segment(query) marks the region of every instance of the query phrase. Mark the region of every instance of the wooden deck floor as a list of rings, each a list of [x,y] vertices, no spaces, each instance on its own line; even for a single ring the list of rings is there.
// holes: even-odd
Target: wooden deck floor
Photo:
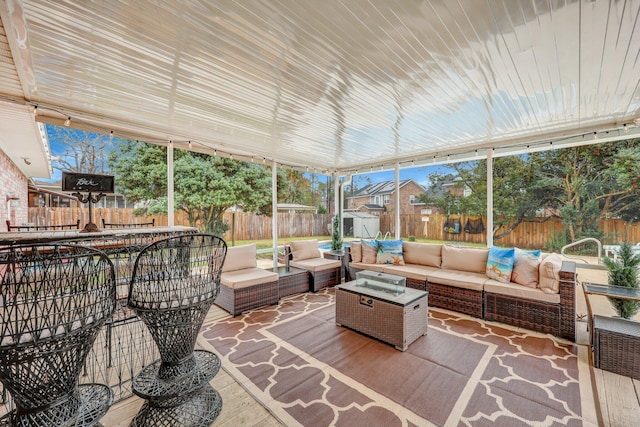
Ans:
[[[635,380],[591,367],[594,373],[594,381],[597,392],[596,401],[600,402],[600,407],[595,409],[600,411],[603,427],[635,427],[640,425],[640,381]],[[268,427],[282,425],[237,382],[230,375],[225,372],[223,367],[211,383],[214,388],[220,392],[224,403],[222,411],[213,425],[226,427],[247,426],[263,426]],[[115,404],[101,421],[105,427],[122,427],[127,426],[140,407],[143,401],[135,396]],[[577,323],[578,344],[584,344],[588,343],[588,336],[586,320]],[[206,322],[228,316],[227,312],[214,305],[208,315]],[[580,287],[577,297],[577,314],[586,314],[586,305]],[[599,280],[584,273],[578,280]]]

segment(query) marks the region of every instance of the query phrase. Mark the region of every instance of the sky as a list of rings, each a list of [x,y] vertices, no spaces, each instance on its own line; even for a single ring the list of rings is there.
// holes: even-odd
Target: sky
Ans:
[[[445,173],[449,171],[448,167],[441,165],[434,166],[419,166],[408,168],[404,168],[400,169],[400,180],[412,179],[426,188],[429,186],[429,176],[434,173]],[[366,184],[365,177],[369,177],[371,183],[377,183],[385,181],[391,181],[395,180],[395,170],[389,170],[387,171],[382,171],[356,175],[354,176],[356,180],[360,180],[358,187],[362,187]],[[51,125],[47,125],[47,130],[51,152],[53,157],[63,155],[65,146],[58,136],[59,134]],[[54,169],[52,179],[43,181],[55,182],[61,180],[61,175],[60,171]]]

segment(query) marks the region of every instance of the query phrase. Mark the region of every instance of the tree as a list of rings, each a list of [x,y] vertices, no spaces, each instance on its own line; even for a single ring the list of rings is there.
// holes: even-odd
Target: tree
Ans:
[[[223,220],[224,212],[233,207],[260,214],[271,214],[271,173],[261,165],[180,150],[174,152],[174,184],[176,209],[184,211],[187,215],[190,225],[200,227],[204,232],[220,235],[227,231],[228,225]],[[109,157],[109,163],[115,173],[117,187],[124,195],[134,202],[144,202],[144,207],[140,210],[148,214],[158,214],[167,212],[167,181],[166,148],[147,144],[128,141],[119,143]]]
[[[599,237],[597,222],[600,218],[611,217],[622,217],[627,220],[635,220],[640,197],[640,148],[636,146],[639,140],[629,140],[555,150],[540,153],[536,159],[541,165],[541,182],[553,196],[554,205],[558,207],[563,223],[567,228],[569,241],[575,241],[584,237]]]
[[[106,135],[64,127],[54,126],[48,126],[47,131],[50,141],[55,142],[60,145],[61,154],[55,157],[52,166],[55,170],[64,171],[97,174],[103,174],[108,173],[108,153],[112,146],[112,142],[110,137]]]
[[[549,194],[538,181],[538,164],[532,161],[529,155],[495,158],[493,166],[494,215],[494,238],[498,240],[507,235],[523,222],[549,203]],[[465,214],[480,215],[486,213],[487,175],[486,160],[465,162],[448,165],[455,173],[435,174],[430,176],[431,183],[427,192],[421,199],[423,202],[435,204],[442,211],[448,214]],[[441,191],[445,182],[453,182],[452,191]],[[471,189],[470,194],[464,195],[464,188]]]
[[[567,148],[523,155],[495,158],[493,169],[494,215],[494,237],[497,241],[512,231],[520,224],[543,211],[546,219],[556,215],[560,216],[566,231],[566,236],[558,238],[557,247],[584,237],[599,237],[598,219],[608,217],[619,217],[629,221],[636,221],[640,215],[640,150],[637,139],[593,145]],[[430,196],[424,196],[423,201],[436,204],[445,212],[460,214],[478,214],[486,212],[486,160],[449,165],[455,170],[455,174],[431,176]],[[471,195],[465,197],[460,194],[437,192],[445,180],[458,180],[456,185],[471,188]]]

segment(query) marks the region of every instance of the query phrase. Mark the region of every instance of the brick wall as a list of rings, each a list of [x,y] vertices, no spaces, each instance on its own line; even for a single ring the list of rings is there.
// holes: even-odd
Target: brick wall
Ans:
[[[6,220],[9,219],[12,224],[20,224],[28,222],[28,179],[8,157],[1,149],[0,152],[0,231],[6,231]],[[7,201],[8,195],[18,197],[19,201]]]

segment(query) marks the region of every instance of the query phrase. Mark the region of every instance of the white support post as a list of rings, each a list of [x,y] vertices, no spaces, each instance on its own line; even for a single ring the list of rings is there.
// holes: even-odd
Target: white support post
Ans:
[[[174,161],[173,144],[170,140],[167,151],[167,187],[168,209],[168,226],[175,226],[174,208],[175,210],[174,191]]]
[[[278,261],[278,220],[277,197],[277,162],[273,160],[272,169],[272,226],[273,266],[273,271],[277,273]]]
[[[487,163],[487,232],[486,243],[488,247],[493,247],[493,231],[494,227],[493,222],[493,160],[492,155],[493,153],[493,149],[487,149],[487,155],[486,159]]]
[[[399,180],[400,182],[399,175],[400,175],[399,168],[399,164],[400,163],[396,162],[395,167],[395,203],[395,240],[400,240],[400,195]]]

